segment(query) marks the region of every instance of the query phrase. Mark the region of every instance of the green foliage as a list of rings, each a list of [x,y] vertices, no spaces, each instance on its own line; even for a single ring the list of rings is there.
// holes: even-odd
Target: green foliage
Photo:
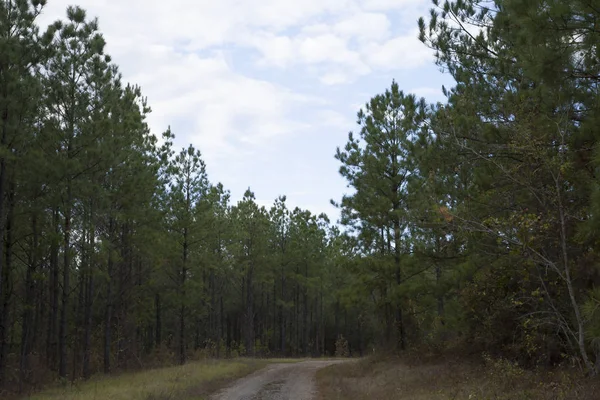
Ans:
[[[358,255],[348,263],[352,276],[347,282],[360,299],[370,297],[370,305],[378,314],[382,326],[400,325],[399,336],[407,330],[410,343],[423,342],[441,348],[460,339],[474,349],[487,350],[527,365],[555,364],[576,358],[589,373],[596,373],[598,354],[595,349],[595,296],[589,291],[598,284],[596,224],[598,108],[598,35],[593,27],[599,11],[586,1],[457,1],[436,1],[428,19],[419,19],[420,40],[435,51],[436,63],[451,74],[457,85],[445,91],[447,102],[429,106],[402,92],[393,81],[391,89],[372,98],[365,111],[358,112],[359,137],[350,133],[346,146],[336,152],[341,174],[357,191],[341,199],[342,219],[359,244]]]
[[[600,353],[600,288],[596,288],[588,292],[588,296],[582,306],[582,314],[586,321],[586,333],[594,352],[596,353],[596,358]]]
[[[450,71],[458,84],[447,92],[448,102],[436,108],[431,122],[436,138],[433,147],[441,155],[427,154],[426,161],[431,175],[437,182],[431,193],[451,199],[453,235],[464,244],[462,252],[473,268],[460,292],[465,317],[472,321],[469,336],[482,345],[501,351],[513,358],[522,358],[547,363],[557,362],[567,352],[580,359],[588,371],[594,371],[585,335],[586,323],[580,308],[595,268],[592,253],[580,250],[584,246],[592,246],[589,206],[596,178],[588,171],[594,164],[588,150],[595,146],[591,133],[596,120],[597,94],[589,88],[597,75],[597,55],[589,51],[599,39],[586,29],[597,12],[586,2],[528,2],[500,1],[493,5],[478,1],[444,1],[432,10],[428,24],[423,18],[419,22],[421,40],[436,51],[436,62]],[[584,78],[582,70],[591,73]]]

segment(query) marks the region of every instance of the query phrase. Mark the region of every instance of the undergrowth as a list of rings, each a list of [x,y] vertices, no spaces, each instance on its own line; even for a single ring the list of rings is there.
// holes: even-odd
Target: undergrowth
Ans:
[[[477,359],[445,358],[435,360],[417,361],[413,358],[403,359],[392,357],[372,357],[354,362],[335,365],[320,370],[316,375],[320,393],[320,400],[381,400],[404,399],[423,400],[452,399],[489,400],[527,400],[532,399],[551,400],[588,400],[597,399],[600,392],[600,382],[586,378],[577,370],[565,367],[551,370],[527,370],[513,362],[485,354]]]
[[[113,377],[97,377],[85,382],[76,382],[62,385],[24,398],[34,400],[163,400],[173,399],[182,400],[198,400],[203,399],[209,394],[225,386],[229,383],[258,369],[267,364],[267,360],[236,359],[238,360],[207,360],[194,362],[181,366],[155,369],[132,373],[126,373]]]

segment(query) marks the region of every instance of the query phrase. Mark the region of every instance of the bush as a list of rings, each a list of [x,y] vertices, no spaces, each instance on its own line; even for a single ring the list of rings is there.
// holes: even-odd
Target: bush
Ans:
[[[340,334],[337,339],[335,345],[336,350],[335,351],[335,356],[338,357],[347,357],[349,356],[349,352],[348,341]]]

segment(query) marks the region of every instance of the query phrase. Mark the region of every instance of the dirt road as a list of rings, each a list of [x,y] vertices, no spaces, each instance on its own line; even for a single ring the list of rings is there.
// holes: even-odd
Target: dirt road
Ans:
[[[308,361],[293,363],[272,364],[263,369],[237,381],[231,386],[211,397],[212,400],[311,400],[315,398],[316,390],[315,372],[319,369],[342,361],[327,360],[329,361]]]

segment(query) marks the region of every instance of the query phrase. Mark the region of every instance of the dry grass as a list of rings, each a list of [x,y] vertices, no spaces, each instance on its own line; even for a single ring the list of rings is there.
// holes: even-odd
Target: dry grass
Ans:
[[[290,363],[297,363],[307,361],[311,361],[318,360],[322,361],[337,360],[347,360],[347,358],[337,357],[339,358],[333,357],[305,357],[301,358],[271,358],[265,359],[270,363],[281,363],[285,364]]]
[[[181,366],[157,369],[140,372],[123,374],[115,377],[99,377],[86,382],[71,384],[59,388],[55,388],[24,398],[34,400],[165,400],[169,399],[186,400],[197,400],[204,399],[209,394],[225,386],[230,382],[246,375],[266,365],[269,361],[263,360],[238,359],[229,361],[209,360],[191,363]]]
[[[311,360],[311,358],[269,358],[267,359],[269,363],[285,363],[283,364],[292,363],[297,363],[299,362]]]
[[[451,361],[443,361],[414,364],[396,359],[376,359],[372,358],[328,367],[318,372],[317,377],[321,400],[383,400],[402,399],[425,400],[448,399],[504,399],[508,400],[535,399],[552,400],[565,399],[591,400],[600,398],[600,382],[588,380],[580,376],[577,372],[568,370],[536,372],[524,370],[506,361],[489,359],[485,362]]]

